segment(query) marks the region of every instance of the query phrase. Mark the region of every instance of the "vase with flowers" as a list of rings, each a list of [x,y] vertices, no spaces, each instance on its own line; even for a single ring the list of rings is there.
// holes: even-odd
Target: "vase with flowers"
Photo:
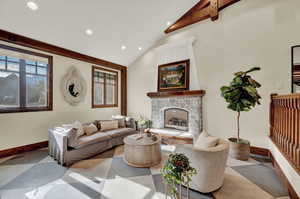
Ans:
[[[143,132],[144,134],[145,129],[149,129],[150,128],[152,123],[151,120],[148,119],[144,117],[140,116],[139,120],[137,121],[139,130],[141,135]]]

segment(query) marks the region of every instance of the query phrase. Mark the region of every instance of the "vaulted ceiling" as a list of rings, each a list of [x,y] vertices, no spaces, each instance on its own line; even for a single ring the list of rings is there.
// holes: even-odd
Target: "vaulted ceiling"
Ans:
[[[167,27],[166,23],[169,22],[173,23],[179,18],[188,10],[194,6],[200,0],[35,0],[39,7],[35,12],[31,10],[26,6],[27,0],[0,0],[0,29],[8,31],[62,47],[85,54],[127,66],[164,35],[164,31]],[[93,29],[93,35],[89,36],[85,34],[86,29]],[[121,49],[122,45],[126,46],[126,50]],[[142,50],[137,49],[142,46]]]

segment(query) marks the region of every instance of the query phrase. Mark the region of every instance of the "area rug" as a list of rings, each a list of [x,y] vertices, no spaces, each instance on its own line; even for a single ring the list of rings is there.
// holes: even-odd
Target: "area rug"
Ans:
[[[79,161],[68,168],[58,165],[52,158],[48,156],[47,149],[38,150],[0,160],[0,199],[66,199],[64,198],[80,199],[165,199],[163,186],[160,170],[169,153],[175,148],[173,146],[162,146],[163,154],[163,161],[159,165],[149,168],[134,168],[124,163],[123,158],[123,146],[118,147],[86,160]],[[287,197],[287,192],[277,176],[268,159],[253,156],[250,160],[246,162],[235,160],[229,158],[227,165],[224,183],[223,187],[215,192],[208,194],[203,194],[196,191],[190,191],[190,199],[265,199]]]

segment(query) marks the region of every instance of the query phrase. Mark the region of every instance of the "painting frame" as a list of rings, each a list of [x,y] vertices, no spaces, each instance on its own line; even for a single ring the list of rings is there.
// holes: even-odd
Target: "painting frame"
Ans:
[[[189,90],[190,78],[190,60],[189,59],[165,64],[161,65],[158,66],[158,77],[157,88],[158,92],[176,91],[185,90]]]

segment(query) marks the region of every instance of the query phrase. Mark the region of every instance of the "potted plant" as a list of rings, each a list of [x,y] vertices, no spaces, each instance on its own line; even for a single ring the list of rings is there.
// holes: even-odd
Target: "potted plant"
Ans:
[[[246,140],[240,138],[240,113],[244,111],[250,111],[256,104],[260,105],[260,101],[261,97],[258,93],[257,88],[262,86],[250,76],[249,73],[260,70],[260,67],[254,67],[249,70],[244,72],[243,71],[235,73],[234,78],[231,82],[229,86],[225,86],[221,87],[221,94],[228,104],[227,108],[237,112],[237,138],[229,138],[230,144],[230,156],[237,159],[242,160],[248,160],[250,155],[250,141]]]
[[[196,169],[190,166],[190,164],[189,160],[184,154],[177,153],[173,154],[170,154],[168,159],[167,161],[161,170],[162,176],[165,184],[167,188],[166,189],[166,194],[170,194],[173,198],[177,199],[182,198],[181,186],[183,185],[187,187],[187,192],[190,192],[189,191],[189,187],[190,183],[192,180],[192,176],[196,174]],[[179,191],[181,193],[178,193],[178,187],[178,185],[180,190]],[[188,197],[190,195],[187,193]]]

